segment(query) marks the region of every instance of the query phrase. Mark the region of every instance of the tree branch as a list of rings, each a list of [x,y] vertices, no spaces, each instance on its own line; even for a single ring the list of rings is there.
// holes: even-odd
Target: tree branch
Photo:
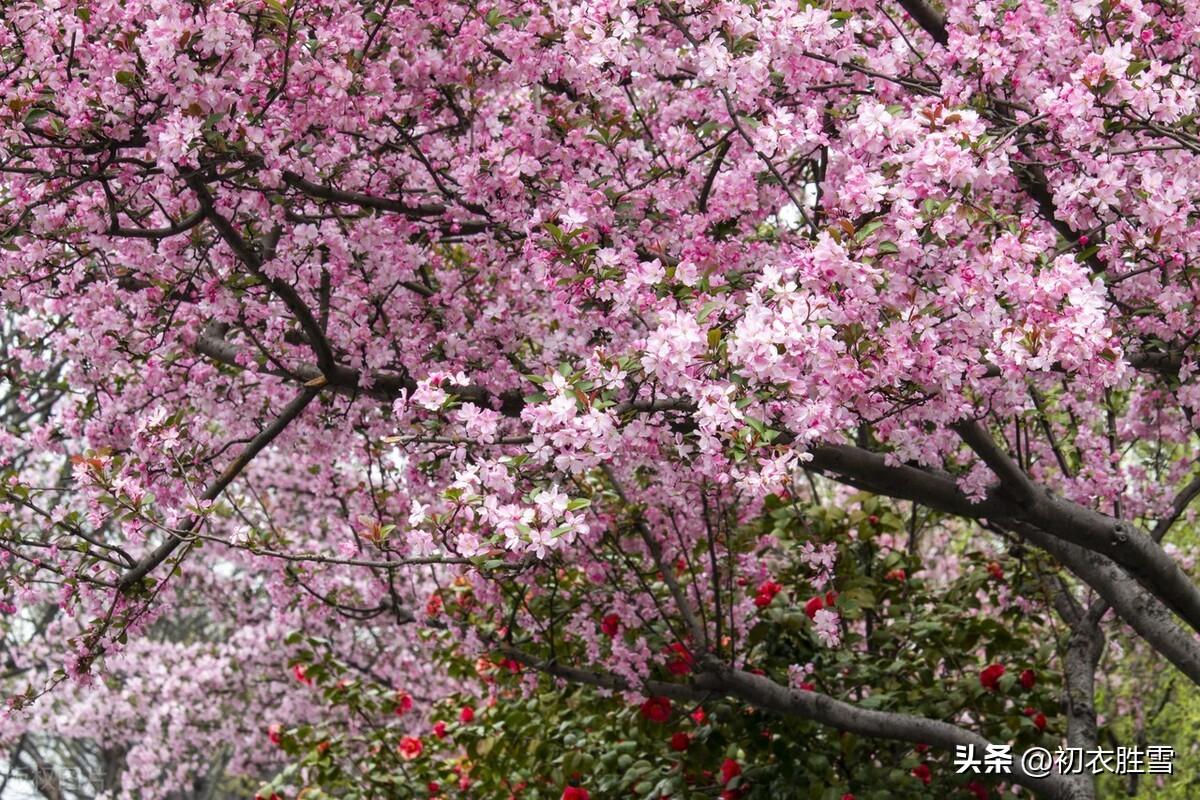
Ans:
[[[899,4],[914,21],[940,45],[947,46],[949,38],[948,32],[942,15],[921,0],[896,0]]]
[[[320,391],[320,386],[306,386],[303,390],[288,404],[277,418],[254,438],[234,461],[230,463],[206,490],[202,499],[208,501],[216,500],[224,490],[264,448],[282,433],[291,422],[299,416]],[[121,577],[117,585],[119,590],[125,592],[138,583],[173,553],[185,539],[173,534]],[[181,530],[186,533],[191,533],[203,518],[197,514],[191,516]]]
[[[1175,623],[1170,614],[1151,594],[1130,581],[1123,571],[1109,559],[1058,539],[1030,526],[1015,526],[1014,530],[1022,535],[1026,540],[1046,551],[1100,595],[1106,603],[1152,647],[1166,658],[1194,683],[1200,686],[1200,643]]]
[[[282,280],[265,274],[263,258],[244,239],[229,220],[216,210],[213,197],[208,187],[197,173],[186,178],[186,182],[199,199],[202,213],[213,225],[222,239],[244,265],[282,300],[304,331],[317,358],[318,366],[323,372],[333,367],[335,361],[331,347],[319,323],[293,286]]]

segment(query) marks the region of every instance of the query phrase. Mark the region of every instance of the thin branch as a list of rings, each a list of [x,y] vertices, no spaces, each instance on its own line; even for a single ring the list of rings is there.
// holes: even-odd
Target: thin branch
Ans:
[[[216,500],[224,490],[245,468],[256,456],[282,433],[291,422],[299,416],[320,391],[320,386],[307,386],[288,404],[277,418],[254,438],[234,461],[230,463],[205,491],[202,499],[206,501]],[[137,584],[175,551],[185,540],[177,535],[172,535],[119,579],[118,588],[123,592]],[[183,532],[192,532],[199,524],[203,515],[197,514],[191,516],[183,528]]]

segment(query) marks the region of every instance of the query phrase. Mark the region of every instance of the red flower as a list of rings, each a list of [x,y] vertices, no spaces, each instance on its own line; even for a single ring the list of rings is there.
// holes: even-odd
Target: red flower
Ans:
[[[667,663],[667,668],[672,674],[679,675],[684,675],[692,671],[694,664],[694,658],[688,650],[682,643],[677,642],[672,644],[667,648],[667,652],[675,654],[676,657],[671,660]]]
[[[673,734],[670,740],[669,746],[673,751],[680,752],[687,750],[690,746],[691,738],[686,732],[680,731]]]
[[[443,602],[441,596],[434,594],[429,597],[426,606],[426,612],[428,616],[433,617],[438,615],[442,608]]]
[[[977,800],[988,800],[989,796],[989,790],[981,784],[973,781],[967,784],[965,788],[969,791],[974,794]]]
[[[801,682],[798,687],[803,691],[815,691],[815,685],[810,682]]]
[[[278,724],[271,724],[267,729],[269,741],[273,744],[277,746],[281,744],[282,736],[282,727]]]
[[[660,724],[664,724],[669,720],[671,711],[671,703],[669,699],[664,697],[651,697],[644,702],[640,708],[640,714],[649,721]]]
[[[604,634],[610,638],[614,637],[618,634],[620,625],[620,617],[614,613],[603,617],[600,624],[601,630]]]
[[[313,680],[307,676],[304,667],[298,664],[293,667],[293,676],[300,682],[309,686],[313,685]]]
[[[702,707],[698,707],[690,716],[693,721],[698,725],[701,725],[705,723],[707,718],[704,710]]]
[[[804,611],[810,619],[814,618],[817,611],[821,610],[824,606],[823,598],[819,596],[815,596],[808,600],[804,607]]]
[[[904,569],[899,568],[889,571],[885,576],[885,580],[900,582],[904,582],[906,579],[906,573]]]
[[[826,593],[824,601],[826,607],[832,607],[835,605],[838,594],[837,592],[832,590]]]
[[[856,800],[855,796],[851,793],[847,792],[842,796],[841,800]]]
[[[771,580],[767,580],[759,585],[754,602],[757,607],[762,608],[770,605],[774,598],[783,588],[781,584]]]
[[[911,774],[927,785],[929,785],[931,781],[931,771],[928,765],[924,763],[920,764],[912,770]]]
[[[427,790],[432,794],[437,794],[440,790],[440,784],[436,782],[432,781],[427,784]]]
[[[327,739],[318,743],[317,748],[318,752],[325,753],[330,748],[330,743]]]
[[[395,714],[402,715],[413,708],[413,698],[406,692],[401,691],[397,693]]]
[[[1036,685],[1036,673],[1031,669],[1026,669],[1019,674],[1019,681],[1023,688],[1030,690]]]
[[[401,755],[405,760],[412,760],[420,756],[423,750],[423,745],[420,739],[415,737],[407,736],[401,739],[398,748]]]
[[[1002,566],[997,562],[993,561],[988,563],[987,570],[996,580],[1003,580],[1004,576],[1004,571]]]
[[[461,723],[468,724],[474,720],[475,712],[473,708],[469,706],[464,706],[460,712],[459,718]]]
[[[1039,712],[1033,707],[1026,707],[1024,710],[1024,714],[1032,719],[1034,725],[1040,730],[1044,730],[1047,723],[1047,719],[1044,713]]]
[[[985,690],[992,691],[998,689],[998,682],[1005,672],[1005,667],[1000,664],[992,664],[981,671],[979,679],[981,685]]]
[[[590,800],[590,796],[588,791],[582,787],[570,786],[566,786],[560,800]]]
[[[740,765],[735,760],[726,758],[722,764],[721,768],[722,784],[727,784],[736,777],[740,775],[742,771]]]
[[[926,752],[930,749],[930,745],[921,743],[916,745],[915,749],[918,754],[922,754]]]
[[[433,734],[439,739],[444,739],[447,734],[446,722],[438,720],[433,726]]]

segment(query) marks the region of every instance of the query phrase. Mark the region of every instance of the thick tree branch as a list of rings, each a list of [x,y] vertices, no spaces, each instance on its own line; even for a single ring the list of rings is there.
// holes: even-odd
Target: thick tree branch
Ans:
[[[847,445],[827,445],[811,449],[811,467],[830,474],[843,482],[887,496],[915,501],[940,511],[974,519],[988,519],[1005,525],[1028,524],[1059,540],[1107,556],[1154,595],[1162,599],[1194,629],[1200,631],[1200,591],[1178,564],[1149,536],[1126,523],[1039,490],[1031,500],[1017,503],[992,493],[976,504],[960,491],[952,475],[905,466],[889,466],[883,456]]]
[[[955,429],[964,441],[988,466],[999,479],[1003,488],[1009,491],[1016,501],[1031,501],[1037,492],[1034,485],[1017,464],[996,445],[991,435],[976,421],[965,421],[956,425]]]
[[[1067,739],[1068,746],[1090,751],[1096,749],[1098,736],[1097,717],[1095,705],[1095,672],[1106,641],[1097,619],[1088,614],[1073,629],[1068,641],[1064,672],[1064,680],[1066,685]],[[1095,777],[1084,773],[1069,777],[1074,780],[1079,796],[1090,800],[1095,797]]]
[[[1124,572],[1109,559],[1058,539],[1030,526],[1018,526],[1014,529],[1028,541],[1046,551],[1100,595],[1108,605],[1152,647],[1166,658],[1193,682],[1200,686],[1200,644],[1194,636],[1181,629],[1172,618],[1170,613],[1149,593],[1128,579]]]
[[[948,44],[949,38],[945,22],[941,14],[921,0],[897,0],[899,4],[914,21],[939,44],[944,46]]]

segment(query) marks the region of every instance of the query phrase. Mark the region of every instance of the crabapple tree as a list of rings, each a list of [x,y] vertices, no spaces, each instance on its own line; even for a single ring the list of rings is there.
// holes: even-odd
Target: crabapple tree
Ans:
[[[0,9],[0,282],[4,307],[0,547],[7,706],[0,727],[12,763],[62,764],[39,754],[53,741],[103,769],[102,793],[129,798],[311,793],[339,796],[772,796],[797,785],[816,797],[1023,793],[1052,798],[1097,797],[1093,774],[955,775],[954,750],[996,744],[1096,749],[1119,730],[1137,745],[1167,696],[1200,683],[1200,594],[1191,563],[1196,448],[1200,139],[1196,121],[1200,3],[1152,1],[772,0],[11,0]],[[1122,790],[1159,790],[1162,776],[1129,777]],[[41,780],[37,789],[57,800],[65,781]]]

